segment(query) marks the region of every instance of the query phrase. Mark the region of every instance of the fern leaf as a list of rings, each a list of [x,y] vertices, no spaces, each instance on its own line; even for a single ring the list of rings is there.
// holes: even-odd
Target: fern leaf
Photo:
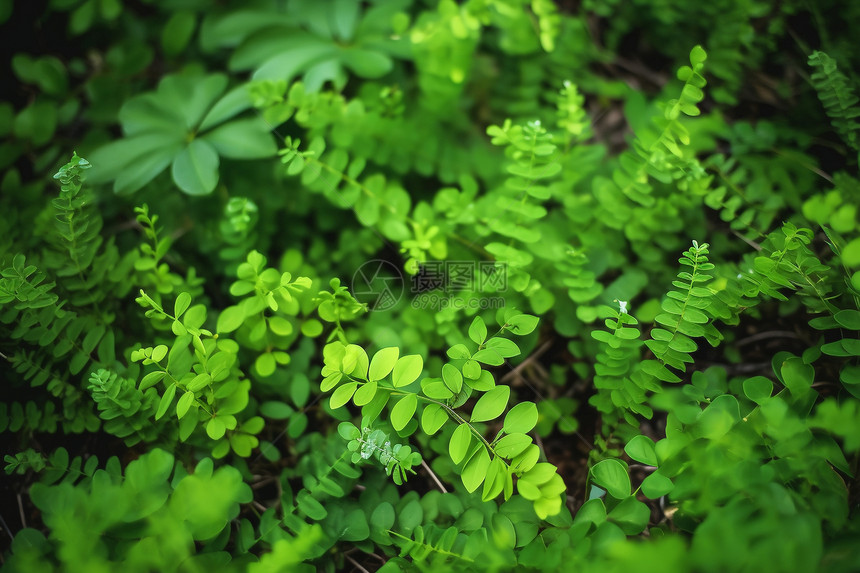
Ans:
[[[825,53],[820,51],[814,51],[807,61],[814,71],[811,78],[814,87],[833,125],[846,143],[856,151],[860,152],[860,123],[857,119],[860,115],[859,99],[847,77],[838,69],[837,62]]]
[[[674,290],[669,291],[662,304],[663,312],[654,319],[661,325],[651,330],[651,339],[646,343],[659,361],[678,370],[685,371],[685,364],[694,362],[691,355],[698,347],[693,338],[706,337],[714,346],[721,337],[718,331],[710,324],[711,318],[707,312],[713,294],[705,285],[713,276],[708,272],[715,268],[708,260],[708,243],[700,244],[693,240],[693,246],[684,253],[679,262],[690,269],[679,272],[677,280],[673,281]]]

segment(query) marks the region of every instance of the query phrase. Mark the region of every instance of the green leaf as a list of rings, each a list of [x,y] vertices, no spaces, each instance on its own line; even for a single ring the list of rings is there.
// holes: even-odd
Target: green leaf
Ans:
[[[477,451],[466,464],[462,473],[462,481],[468,492],[472,493],[478,488],[485,479],[491,460],[489,455],[485,447],[482,444]]]
[[[296,497],[298,509],[309,518],[315,521],[321,521],[329,514],[322,504],[310,495],[307,489],[302,489]]]
[[[155,420],[159,420],[166,413],[174,398],[176,391],[176,384],[170,384],[167,388],[159,403],[155,416]]]
[[[273,400],[264,402],[260,406],[260,414],[269,418],[279,420],[287,419],[294,414],[295,410],[284,402],[283,402]]]
[[[401,507],[397,517],[400,528],[408,534],[410,532],[423,522],[424,516],[423,508],[418,499],[413,499]]]
[[[246,317],[241,305],[234,306],[230,306],[224,309],[219,316],[216,327],[216,331],[221,334],[226,334],[237,330],[243,323]]]
[[[527,401],[518,404],[511,409],[505,417],[503,428],[505,432],[510,434],[517,433],[526,433],[532,430],[537,423],[538,419],[538,413],[537,406],[532,402]]]
[[[364,78],[378,78],[385,75],[392,69],[393,65],[391,58],[387,55],[378,51],[353,48],[346,50],[341,53],[341,59],[345,66],[355,73],[358,76]]]
[[[499,495],[502,491],[505,485],[505,481],[508,477],[504,462],[498,456],[492,459],[490,466],[487,468],[487,474],[485,478],[482,496],[482,501],[490,501]]]
[[[396,363],[393,370],[392,381],[394,387],[397,388],[409,385],[419,377],[423,369],[423,358],[419,355],[408,355],[399,358]]]
[[[206,424],[206,433],[214,440],[219,440],[224,437],[224,435],[227,431],[227,426],[224,425],[224,420],[219,417],[216,417],[209,420]]]
[[[155,347],[154,346],[151,357],[152,361],[157,363],[164,359],[168,352],[168,347],[165,345],[159,345]]]
[[[469,338],[478,345],[482,345],[486,339],[487,335],[487,328],[483,320],[480,316],[475,316],[469,328],[468,333]]]
[[[650,510],[648,506],[631,495],[622,500],[618,505],[609,512],[608,519],[618,525],[626,535],[636,535],[642,532],[647,525],[650,518]]]
[[[268,319],[269,330],[274,334],[278,336],[289,336],[293,331],[293,326],[287,319],[281,316],[273,316]]]
[[[429,398],[436,400],[446,400],[450,398],[454,395],[450,389],[445,385],[443,381],[437,378],[426,378],[421,381],[422,392]]]
[[[576,525],[580,523],[590,523],[598,526],[606,520],[606,510],[602,499],[594,498],[586,501],[580,508],[574,517],[573,523]]]
[[[651,439],[643,435],[636,435],[627,444],[624,449],[627,454],[634,460],[649,466],[658,466],[658,459],[656,454],[655,443]]]
[[[394,508],[389,502],[380,502],[374,509],[370,518],[370,523],[374,529],[380,532],[384,532],[392,528],[394,524],[396,516]]]
[[[484,394],[477,402],[472,412],[471,422],[479,422],[492,420],[501,415],[507,405],[508,400],[510,396],[510,387],[506,386],[497,386]]]
[[[477,380],[481,376],[482,370],[479,363],[474,360],[467,360],[462,367],[462,371],[463,375],[466,379],[473,380]]]
[[[436,404],[429,404],[423,409],[421,420],[421,425],[424,432],[428,435],[433,435],[448,421],[448,415],[440,405]]]
[[[462,390],[463,379],[462,375],[458,369],[450,363],[445,363],[442,368],[442,378],[445,384],[454,394],[458,394]]]
[[[487,348],[480,350],[473,355],[473,360],[485,364],[493,366],[498,366],[504,364],[504,359],[494,350]]]
[[[645,478],[641,485],[641,490],[644,495],[651,499],[657,499],[671,492],[674,486],[672,481],[657,470]]]
[[[468,349],[464,344],[456,344],[448,349],[447,356],[452,359],[468,359],[472,356]]]
[[[356,406],[363,406],[372,401],[376,394],[378,386],[378,382],[374,380],[372,381],[361,385],[355,393],[353,400]]]
[[[843,264],[849,267],[854,268],[860,266],[860,236],[850,241],[843,249],[841,255]]]
[[[471,444],[472,433],[470,427],[467,423],[459,424],[452,434],[449,443],[449,453],[454,464],[459,464],[464,458]]]
[[[606,459],[599,462],[592,467],[590,471],[591,477],[594,482],[605,490],[613,497],[617,499],[624,499],[630,496],[631,490],[630,480],[625,466],[620,461],[613,459]]]
[[[251,99],[248,93],[248,84],[240,84],[231,90],[219,99],[206,114],[199,127],[198,131],[202,133],[232,118],[251,107]],[[221,154],[229,158],[233,158],[230,154]],[[215,145],[217,151],[219,146]]]
[[[527,435],[523,433],[512,433],[503,437],[496,443],[495,450],[498,455],[509,459],[518,455],[524,451],[532,442],[531,438]]]
[[[812,365],[806,364],[798,357],[791,357],[783,362],[780,370],[784,384],[794,396],[801,396],[805,394],[810,390],[814,377],[814,369]]]
[[[220,156],[230,159],[240,159],[244,160],[270,158],[277,153],[277,146],[272,137],[270,127],[260,118],[234,120],[217,128],[199,138],[209,143]]]
[[[838,324],[843,327],[854,331],[860,330],[860,311],[848,309],[837,311],[833,317]]]
[[[364,511],[360,508],[356,508],[348,514],[345,519],[346,528],[341,534],[340,539],[351,542],[367,539],[370,533],[367,518]]]
[[[174,306],[174,317],[179,318],[187,310],[190,305],[191,301],[191,295],[187,292],[181,292],[177,297]]]
[[[183,11],[177,11],[172,15],[163,28],[161,36],[161,41],[162,47],[166,55],[171,56],[177,55],[184,50],[192,36],[196,25],[196,16],[193,12]]]
[[[495,337],[488,339],[485,345],[486,349],[493,350],[503,358],[508,358],[518,356],[521,352],[518,346],[514,342],[509,339],[500,337]]]
[[[166,376],[166,372],[158,370],[145,375],[141,381],[138,389],[142,392],[155,385]]]
[[[263,378],[266,378],[274,374],[277,365],[275,358],[271,352],[266,352],[259,355],[255,361],[254,367],[258,375]]]
[[[219,178],[218,170],[219,164],[218,152],[208,143],[199,139],[195,139],[177,155],[173,162],[172,171],[173,180],[182,191],[191,195],[204,195],[209,194],[214,190]]]
[[[537,317],[525,314],[519,314],[508,318],[507,317],[506,322],[510,331],[515,334],[520,335],[527,335],[534,331],[538,324],[538,319]]]
[[[357,388],[358,384],[355,382],[349,382],[338,387],[332,394],[330,401],[330,406],[333,410],[339,408],[346,404],[351,399]]]
[[[773,382],[769,379],[763,376],[757,376],[744,380],[743,385],[744,394],[755,403],[760,404],[771,397],[773,390]]]
[[[176,410],[177,417],[181,419],[185,416],[194,400],[194,396],[193,392],[187,391],[180,398],[177,403]]]
[[[395,347],[388,347],[380,350],[374,355],[370,362],[368,379],[371,381],[376,380],[380,380],[386,377],[392,370],[397,362],[399,354],[399,348]]]
[[[395,430],[400,431],[410,422],[416,410],[418,401],[416,394],[408,394],[400,399],[391,410],[390,421]]]
[[[690,53],[690,60],[692,65],[696,66],[703,63],[707,58],[707,53],[701,46],[697,45],[693,47]]]

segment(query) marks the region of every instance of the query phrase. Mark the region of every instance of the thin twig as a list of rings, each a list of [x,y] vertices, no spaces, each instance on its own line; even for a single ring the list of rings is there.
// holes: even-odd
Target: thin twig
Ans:
[[[3,517],[0,514],[0,524],[2,524],[3,529],[6,530],[8,535],[9,535],[10,539],[14,541],[14,536],[11,531],[11,530]]]
[[[252,490],[256,490],[266,486],[273,482],[280,480],[277,476],[257,476],[258,478],[251,486]]]
[[[745,237],[736,230],[732,229],[731,232],[736,236],[745,242],[757,251],[762,251],[761,245]]]
[[[263,512],[267,511],[268,508],[257,500],[252,500],[252,505],[258,509],[258,510]]]
[[[530,364],[536,361],[541,355],[547,351],[552,344],[553,340],[548,340],[509,372],[502,376],[498,383],[503,384],[513,377],[521,377],[520,372]],[[537,393],[537,392],[533,387],[532,389]]]
[[[19,509],[19,513],[21,521],[23,528],[27,528],[27,525],[23,507],[22,498],[20,493],[16,495]]]
[[[433,470],[429,466],[423,458],[420,465],[426,470],[437,486],[443,493],[448,493],[447,489],[445,488],[443,484]]]
[[[345,554],[346,559],[350,561],[353,565],[356,568],[363,573],[370,573],[367,569],[362,566],[355,560],[350,556]]]
[[[781,330],[774,331],[767,331],[758,333],[739,340],[735,342],[735,346],[741,346],[753,343],[760,340],[774,338],[788,338],[799,339],[799,336],[795,333],[791,331]]]

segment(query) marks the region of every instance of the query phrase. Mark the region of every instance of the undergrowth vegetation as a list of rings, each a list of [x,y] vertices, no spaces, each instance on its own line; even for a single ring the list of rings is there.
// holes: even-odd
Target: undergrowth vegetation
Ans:
[[[0,25],[13,56],[0,81],[0,418],[6,478],[0,494],[3,571],[244,571],[860,571],[860,361],[860,105],[856,85],[859,3],[788,0],[643,1],[455,0],[179,1],[51,0],[40,5],[1,0]]]

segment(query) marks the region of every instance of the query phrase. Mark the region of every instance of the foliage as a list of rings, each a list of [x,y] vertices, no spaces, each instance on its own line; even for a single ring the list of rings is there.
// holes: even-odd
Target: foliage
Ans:
[[[0,27],[35,31],[15,42],[0,106],[0,374],[6,386],[0,412],[7,480],[0,518],[4,571],[564,571],[857,571],[857,474],[860,469],[860,188],[854,28],[860,9],[830,0],[633,1],[409,0],[252,2],[53,0],[45,8],[0,1]]]

